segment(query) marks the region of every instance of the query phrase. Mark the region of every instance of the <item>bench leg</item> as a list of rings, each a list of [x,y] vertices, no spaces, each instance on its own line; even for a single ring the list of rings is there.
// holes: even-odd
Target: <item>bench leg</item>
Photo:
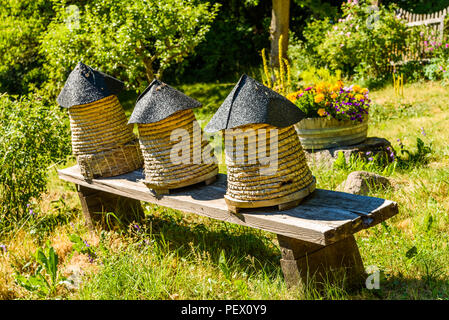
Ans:
[[[124,197],[78,185],[77,184],[77,189],[86,223],[91,230],[93,230],[95,224],[99,223],[103,227],[108,227],[114,219],[112,216],[108,217],[107,213],[112,212],[124,223],[129,223],[133,221],[139,222],[143,219],[144,213],[140,201]],[[109,224],[107,220],[107,219],[109,219]]]
[[[326,283],[341,283],[344,279],[344,284],[346,288],[350,288],[359,287],[364,284],[366,276],[361,257],[355,240],[352,235],[340,241],[327,246],[311,243],[280,235],[278,235],[278,239],[282,254],[281,266],[287,286],[306,285],[312,281],[319,287],[323,286]]]

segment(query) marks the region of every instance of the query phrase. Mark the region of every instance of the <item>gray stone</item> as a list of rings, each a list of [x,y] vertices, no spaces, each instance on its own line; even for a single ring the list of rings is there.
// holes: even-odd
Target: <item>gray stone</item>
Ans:
[[[345,181],[337,187],[337,190],[353,194],[362,195],[367,195],[370,189],[387,188],[391,187],[391,183],[388,178],[382,176],[374,173],[363,171],[355,171],[350,173]]]
[[[395,152],[389,141],[383,138],[375,137],[369,137],[363,142],[355,145],[347,146],[343,146],[326,149],[316,150],[304,150],[306,156],[307,162],[311,165],[328,167],[331,168],[338,156],[339,152],[343,152],[347,163],[352,155],[366,159],[368,159],[375,156],[380,153],[382,159],[388,159],[388,161],[392,161],[391,153],[395,154]]]

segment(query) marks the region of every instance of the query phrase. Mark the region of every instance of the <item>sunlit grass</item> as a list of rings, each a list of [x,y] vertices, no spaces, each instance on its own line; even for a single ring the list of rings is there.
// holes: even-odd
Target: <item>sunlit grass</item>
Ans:
[[[67,299],[339,299],[449,299],[449,145],[449,90],[435,82],[406,84],[404,98],[395,97],[393,86],[369,93],[374,103],[368,135],[387,138],[400,156],[400,141],[410,152],[415,152],[417,137],[433,148],[428,163],[416,163],[409,167],[398,167],[390,176],[393,188],[386,190],[372,190],[369,195],[396,201],[399,206],[399,214],[386,222],[355,234],[365,266],[375,266],[382,272],[380,290],[365,289],[347,292],[338,287],[329,287],[323,292],[317,293],[313,287],[290,289],[285,285],[279,263],[280,251],[274,234],[210,219],[144,203],[146,217],[139,230],[133,227],[106,232],[98,229],[93,234],[85,227],[77,194],[73,185],[59,180],[54,168],[50,169],[50,184],[40,203],[37,216],[0,240],[8,251],[0,251],[0,299],[27,299],[35,297],[14,282],[14,273],[31,274],[36,267],[33,258],[34,252],[48,240],[60,257],[60,267],[67,276],[76,267],[84,273],[82,286],[77,290],[61,289],[56,297]],[[181,90],[203,102],[205,109],[195,111],[198,118],[207,121],[232,88],[231,84],[182,85]],[[313,165],[311,167],[320,188],[335,190],[346,178],[350,171],[346,169],[329,169]],[[76,233],[95,249],[97,257],[91,262],[86,255],[74,251],[69,237]]]

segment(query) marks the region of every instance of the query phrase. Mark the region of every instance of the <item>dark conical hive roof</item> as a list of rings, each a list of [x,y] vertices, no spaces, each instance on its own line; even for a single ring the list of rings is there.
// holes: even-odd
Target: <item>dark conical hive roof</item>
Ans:
[[[69,108],[76,105],[83,105],[97,101],[111,95],[116,95],[125,88],[123,82],[106,74],[96,70],[80,62],[79,62],[67,79],[66,82],[57,99],[58,104],[65,108]]]
[[[178,111],[200,107],[201,103],[168,85],[156,79],[154,79],[141,95],[137,99],[135,107],[128,123],[138,123],[145,124],[152,123],[163,120]]]
[[[214,132],[225,129],[230,129],[249,124],[268,124],[277,127],[289,127],[307,116],[293,103],[283,96],[246,75],[243,75],[233,89],[226,98],[205,128],[205,132]]]

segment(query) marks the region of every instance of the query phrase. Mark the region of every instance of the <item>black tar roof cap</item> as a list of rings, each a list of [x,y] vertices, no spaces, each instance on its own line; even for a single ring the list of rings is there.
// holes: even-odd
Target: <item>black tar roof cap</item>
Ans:
[[[214,132],[225,129],[230,129],[249,124],[268,124],[277,127],[289,127],[307,116],[294,104],[286,98],[248,76],[244,74],[224,101],[205,128],[205,132]]]
[[[94,69],[80,62],[77,65],[67,78],[66,82],[57,99],[58,104],[65,108],[69,108],[76,105],[83,105],[97,101],[111,95],[116,95],[125,88],[123,82],[104,73]]]
[[[135,107],[128,123],[138,123],[145,124],[152,123],[163,120],[178,111],[200,107],[201,107],[201,103],[166,84],[156,79],[154,79],[141,95],[137,99]]]

